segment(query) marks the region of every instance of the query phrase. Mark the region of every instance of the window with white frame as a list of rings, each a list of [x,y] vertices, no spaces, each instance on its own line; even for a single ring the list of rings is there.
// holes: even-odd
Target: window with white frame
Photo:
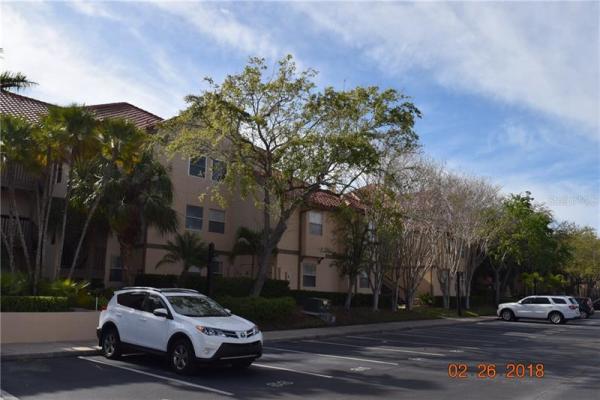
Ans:
[[[302,281],[303,287],[312,287],[312,288],[316,287],[316,264],[309,263],[305,263],[304,265],[303,263],[303,267],[302,274],[303,272]]]
[[[226,166],[225,162],[219,160],[213,159],[212,160],[212,180],[215,181],[220,181],[224,179],[226,175]]]
[[[189,175],[194,176],[201,177],[205,177],[206,167],[206,157],[197,157],[195,158],[190,158],[189,161],[189,169],[188,171]]]
[[[221,261],[213,261],[211,268],[211,269],[213,276],[223,276],[223,262]]]
[[[322,236],[323,229],[322,220],[322,213],[320,212],[314,211],[310,211],[309,214],[309,233],[313,235],[317,235]]]
[[[202,230],[203,216],[203,207],[196,206],[190,205],[186,205],[186,209],[185,228],[189,230],[199,231]]]
[[[109,281],[116,282],[121,282],[123,279],[122,273],[123,271],[121,257],[118,255],[111,255],[110,258],[110,262]]]
[[[225,233],[225,211],[221,210],[213,209],[209,209],[209,232],[218,233]]]

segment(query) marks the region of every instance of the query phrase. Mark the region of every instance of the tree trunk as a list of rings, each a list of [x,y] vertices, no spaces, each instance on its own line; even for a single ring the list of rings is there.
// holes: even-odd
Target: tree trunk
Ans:
[[[59,235],[57,247],[57,253],[55,257],[53,269],[53,279],[55,279],[59,276],[62,262],[62,257],[64,246],[65,233],[68,215],[68,208],[70,200],[71,188],[72,186],[70,177],[71,175],[71,167],[69,164],[69,177],[67,181],[66,193],[65,194],[65,201],[61,224],[60,234]]]
[[[398,309],[399,289],[399,282],[397,281],[395,286],[393,295],[391,308],[393,312],[396,312]]]
[[[497,307],[500,303],[500,274],[498,269],[494,268],[493,267],[494,273],[494,278],[495,298],[495,304]]]
[[[349,284],[347,293],[345,301],[344,308],[346,311],[350,311],[351,307],[352,296],[353,292],[353,288],[355,280],[349,277]]]
[[[120,247],[120,254],[122,266],[122,273],[124,282],[128,285],[132,285],[134,280],[133,272],[133,268],[131,268],[130,263],[130,254],[131,250],[129,245],[125,244],[121,241],[119,241]]]
[[[28,248],[22,226],[20,216],[18,210],[14,185],[13,185],[11,181],[11,186],[9,186],[9,195],[13,211],[15,215],[15,219],[19,240],[22,247],[23,252],[28,275],[32,278],[32,267],[29,248]]]
[[[258,255],[258,267],[257,276],[251,293],[251,297],[259,297],[267,277],[268,269],[270,265],[270,260],[273,249],[271,246],[266,246]]]
[[[407,311],[411,311],[413,308],[414,298],[414,294],[412,291],[408,290],[407,289],[405,296],[406,307]]]
[[[372,310],[374,311],[378,311],[379,309],[379,303],[382,284],[382,279],[378,278],[377,277],[377,281],[375,284],[373,292],[373,303]]]
[[[75,252],[73,258],[69,271],[68,275],[68,279],[72,279],[72,276],[74,272],[75,266],[76,266],[79,254],[88,230],[89,225],[94,215],[96,210],[100,203],[100,196],[94,202],[86,218],[83,228],[83,230],[79,238]]]
[[[48,228],[49,218],[50,215],[52,202],[53,182],[55,178],[54,173],[54,169],[51,162],[48,162],[45,181],[41,199],[36,203],[39,205],[38,210],[38,236],[33,277],[33,294],[37,296],[38,285],[41,275],[42,265],[44,261],[46,232]],[[47,155],[49,161],[50,159],[49,150]],[[36,192],[39,200],[39,194]]]

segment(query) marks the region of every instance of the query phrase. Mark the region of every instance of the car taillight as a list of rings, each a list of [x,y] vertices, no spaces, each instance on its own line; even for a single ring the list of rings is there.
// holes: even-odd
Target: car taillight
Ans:
[[[109,308],[106,306],[102,306],[100,309],[100,311],[105,311]]]
[[[569,305],[569,308],[573,310],[578,308],[578,306],[574,305]]]

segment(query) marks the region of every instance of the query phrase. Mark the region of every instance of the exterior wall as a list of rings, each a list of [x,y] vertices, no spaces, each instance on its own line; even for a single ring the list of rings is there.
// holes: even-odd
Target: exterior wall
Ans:
[[[97,340],[96,333],[100,312],[92,311],[85,312],[6,312],[0,313],[1,339],[1,344],[16,343],[31,343],[54,342],[77,341],[90,341]]]

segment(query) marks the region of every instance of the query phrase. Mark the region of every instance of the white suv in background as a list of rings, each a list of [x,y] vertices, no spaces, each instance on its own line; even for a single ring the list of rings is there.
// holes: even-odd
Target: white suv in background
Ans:
[[[231,313],[216,302],[194,290],[182,289],[158,289],[146,287],[129,287],[115,292],[106,309],[101,312],[97,329],[97,334],[104,356],[111,359],[119,357],[125,349],[130,349],[167,355],[170,364],[177,373],[188,373],[192,371],[196,361],[206,362],[219,361],[229,363],[238,368],[245,368],[262,355],[262,334],[255,324]]]
[[[573,297],[567,296],[553,296],[546,295],[542,296],[531,296],[524,298],[517,302],[513,303],[504,303],[499,305],[497,311],[497,315],[506,321],[518,320],[519,318],[534,319],[546,319],[555,324],[559,324],[564,323],[568,320],[580,318],[579,306],[577,302]]]

